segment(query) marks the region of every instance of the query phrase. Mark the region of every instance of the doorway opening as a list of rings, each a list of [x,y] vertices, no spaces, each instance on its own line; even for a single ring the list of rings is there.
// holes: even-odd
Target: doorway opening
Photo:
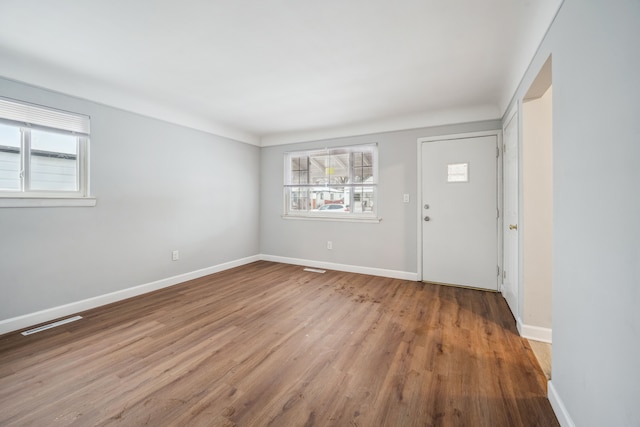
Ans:
[[[552,321],[552,260],[553,238],[553,209],[552,104],[553,93],[552,84],[552,60],[551,55],[541,69],[522,101],[522,150],[521,221],[520,234],[522,254],[521,259],[521,310],[518,328],[522,336],[537,342],[532,345],[546,374],[550,377]]]

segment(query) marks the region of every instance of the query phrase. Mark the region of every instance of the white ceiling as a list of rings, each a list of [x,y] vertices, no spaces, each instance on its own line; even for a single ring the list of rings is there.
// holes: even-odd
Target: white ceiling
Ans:
[[[0,75],[13,79],[219,134],[256,145],[269,145],[314,139],[496,118],[500,118],[562,0],[120,0],[98,1],[74,0],[1,0],[0,5]]]

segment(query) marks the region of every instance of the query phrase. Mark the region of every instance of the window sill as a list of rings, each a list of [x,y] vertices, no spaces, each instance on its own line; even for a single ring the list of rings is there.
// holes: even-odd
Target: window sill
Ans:
[[[96,206],[97,199],[92,197],[75,197],[77,198],[69,197],[0,197],[0,208],[33,207],[91,207]]]
[[[299,220],[322,221],[352,222],[365,223],[380,223],[382,220],[382,218],[374,217],[359,217],[355,216],[351,217],[331,216],[307,215],[286,215],[282,214],[281,217],[287,220]]]

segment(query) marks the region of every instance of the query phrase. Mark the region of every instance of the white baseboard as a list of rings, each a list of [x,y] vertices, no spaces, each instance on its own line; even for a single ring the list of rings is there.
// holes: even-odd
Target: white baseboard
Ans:
[[[240,259],[163,279],[102,295],[67,304],[20,316],[0,321],[0,335],[29,327],[63,317],[136,296],[171,286],[187,281],[243,265],[260,260],[259,255]]]
[[[317,268],[355,273],[386,277],[404,280],[416,281],[418,280],[417,273],[383,269],[342,264],[302,259],[262,254],[259,258],[262,260]]]
[[[548,343],[552,343],[552,329],[524,324],[520,318],[517,318],[517,328],[520,335],[524,338]]]
[[[556,416],[559,422],[562,427],[575,427],[575,424],[571,418],[563,402],[553,384],[551,380],[548,383],[548,398]]]
[[[417,273],[406,272],[348,265],[341,264],[266,255],[253,256],[182,274],[110,293],[43,310],[3,320],[0,320],[0,335],[29,327],[126,299],[171,286],[190,280],[205,276],[260,260],[269,261],[349,272],[416,281]]]

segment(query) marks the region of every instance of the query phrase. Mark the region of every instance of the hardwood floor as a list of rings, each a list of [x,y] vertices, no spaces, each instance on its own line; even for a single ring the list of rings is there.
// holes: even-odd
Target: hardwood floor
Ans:
[[[258,262],[80,314],[84,319],[26,337],[17,333],[0,336],[0,426],[110,425],[235,426],[548,426],[558,425],[546,396],[546,381],[526,340],[519,337],[508,308],[499,294],[377,277],[330,271],[323,274],[303,271],[302,267],[266,262]]]

